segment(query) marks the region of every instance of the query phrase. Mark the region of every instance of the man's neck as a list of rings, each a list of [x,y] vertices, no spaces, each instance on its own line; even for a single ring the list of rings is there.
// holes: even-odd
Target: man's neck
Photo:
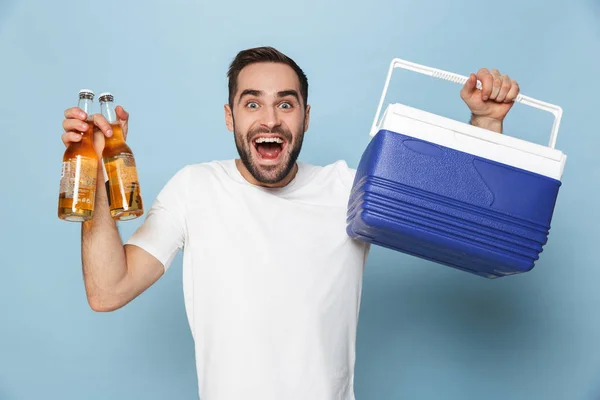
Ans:
[[[281,188],[286,186],[293,180],[296,175],[298,171],[298,165],[299,164],[295,163],[292,169],[284,179],[279,182],[272,184],[268,184],[257,181],[253,176],[248,170],[240,159],[236,159],[235,163],[238,170],[244,179],[253,185],[258,186],[270,188]]]

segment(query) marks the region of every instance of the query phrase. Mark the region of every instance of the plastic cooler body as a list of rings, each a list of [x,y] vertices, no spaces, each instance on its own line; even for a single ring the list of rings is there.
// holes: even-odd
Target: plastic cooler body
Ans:
[[[530,271],[533,267],[547,241],[552,217],[561,182],[553,178],[394,131],[381,128],[371,140],[361,158],[348,204],[347,232],[350,237],[405,253],[489,278],[493,278]]]

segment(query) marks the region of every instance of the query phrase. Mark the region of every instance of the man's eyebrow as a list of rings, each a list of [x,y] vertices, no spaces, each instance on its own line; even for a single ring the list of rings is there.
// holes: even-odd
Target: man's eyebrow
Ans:
[[[263,91],[254,89],[245,89],[245,90],[241,92],[239,99],[240,102],[244,96],[254,96],[259,97],[263,95],[264,93]]]
[[[291,96],[295,97],[298,102],[300,102],[299,95],[297,91],[295,90],[285,90],[277,93],[278,97],[280,98],[284,97]]]

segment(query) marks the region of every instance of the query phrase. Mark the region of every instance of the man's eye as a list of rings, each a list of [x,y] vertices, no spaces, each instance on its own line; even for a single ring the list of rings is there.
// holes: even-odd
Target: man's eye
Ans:
[[[248,108],[257,108],[258,106],[259,105],[255,102],[248,102],[247,105]]]
[[[280,104],[280,107],[286,109],[292,108],[291,104],[286,102]]]

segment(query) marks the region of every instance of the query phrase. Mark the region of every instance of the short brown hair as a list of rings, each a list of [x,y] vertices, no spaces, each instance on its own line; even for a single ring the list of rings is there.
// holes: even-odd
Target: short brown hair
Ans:
[[[264,46],[243,50],[239,52],[231,63],[227,74],[229,91],[229,105],[233,107],[233,99],[237,90],[237,79],[240,72],[243,68],[253,63],[266,62],[282,63],[291,67],[296,73],[300,82],[300,94],[306,108],[308,95],[308,81],[306,76],[302,69],[289,57],[272,47]]]

